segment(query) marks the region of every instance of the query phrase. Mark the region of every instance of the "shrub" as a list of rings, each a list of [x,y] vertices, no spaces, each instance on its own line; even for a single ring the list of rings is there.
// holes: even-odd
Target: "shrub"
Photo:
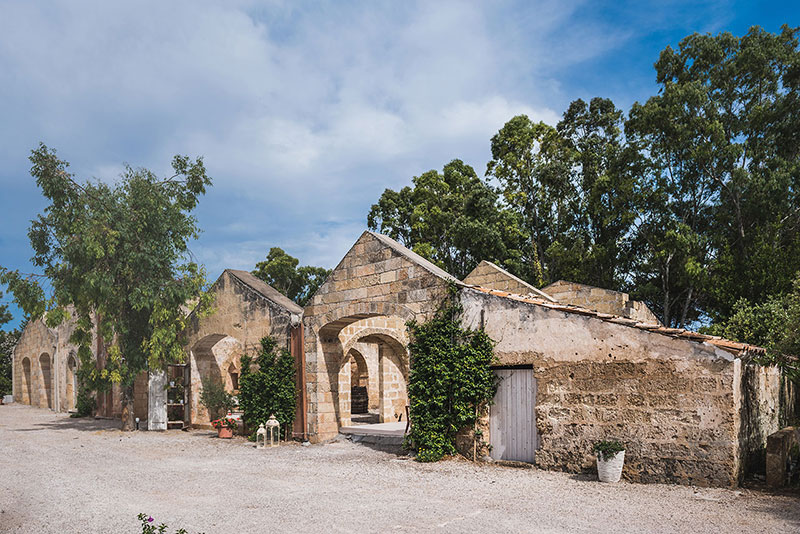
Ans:
[[[239,405],[243,412],[243,419],[248,428],[253,432],[251,439],[255,439],[255,431],[260,423],[265,423],[273,413],[279,422],[284,436],[293,422],[295,416],[297,393],[295,377],[294,359],[286,348],[278,349],[274,338],[266,337],[261,340],[262,349],[255,360],[246,355],[241,357],[241,375],[239,381]],[[253,362],[258,368],[251,369]]]
[[[205,407],[211,420],[218,419],[237,406],[231,394],[225,390],[225,387],[220,378],[210,377],[206,377],[202,379],[202,389],[199,400],[201,404]]]
[[[497,389],[497,378],[490,366],[495,362],[494,343],[483,330],[462,329],[460,320],[463,309],[457,299],[457,288],[451,285],[448,297],[432,319],[428,323],[407,322],[413,340],[409,345],[411,364],[408,388],[412,426],[404,444],[417,452],[417,460],[422,462],[437,461],[444,456],[456,453],[455,438],[458,431],[475,423],[478,409],[490,403]]]
[[[614,457],[617,453],[625,450],[624,444],[616,440],[608,441],[604,440],[596,443],[593,448],[594,452],[601,458],[606,461]]]
[[[162,523],[157,526],[154,523],[154,518],[146,514],[140,513],[137,517],[141,524],[141,534],[167,534],[167,524]],[[182,528],[175,531],[175,534],[189,534],[186,530]]]

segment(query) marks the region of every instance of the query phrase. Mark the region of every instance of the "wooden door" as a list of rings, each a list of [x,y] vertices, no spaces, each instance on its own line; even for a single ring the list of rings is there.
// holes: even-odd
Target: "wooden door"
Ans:
[[[167,430],[167,373],[164,371],[150,371],[149,376],[148,401],[148,430]]]
[[[536,381],[530,368],[520,369],[496,369],[495,372],[500,379],[499,386],[490,410],[490,442],[492,446],[491,455],[493,459],[534,463],[537,443],[537,433],[535,415]]]

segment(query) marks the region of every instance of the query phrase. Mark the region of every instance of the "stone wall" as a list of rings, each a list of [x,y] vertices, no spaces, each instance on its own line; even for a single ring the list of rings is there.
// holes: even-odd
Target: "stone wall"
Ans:
[[[349,389],[343,386],[349,382],[350,365],[344,365],[349,347],[359,343],[370,343],[379,346],[380,408],[381,421],[394,420],[405,411],[405,383],[408,371],[407,336],[405,322],[411,319],[423,320],[437,309],[446,292],[448,281],[456,281],[453,277],[387,237],[366,231],[349,251],[315,295],[304,313],[308,408],[308,431],[310,439],[316,442],[334,438],[340,426],[349,422]]]
[[[780,429],[780,423],[782,379],[780,369],[776,367],[766,367],[752,363],[740,363],[734,387],[738,404],[739,476],[740,480],[750,473],[764,474],[766,469],[766,453],[767,437]]]
[[[203,377],[222,381],[228,390],[234,392],[231,371],[241,375],[240,359],[243,354],[255,355],[261,348],[260,340],[267,335],[274,337],[279,347],[290,348],[290,331],[293,323],[299,323],[303,309],[247,272],[226,270],[213,285],[214,302],[211,314],[201,318],[194,312],[190,314],[187,332],[187,348],[191,379],[189,398],[190,422],[195,425],[207,425],[209,421],[208,413],[199,402]]]
[[[661,324],[657,318],[642,301],[631,300],[629,294],[561,280],[545,287],[542,291],[560,303],[578,306],[604,313],[625,317],[651,324]]]
[[[14,350],[12,369],[12,376],[15,401],[24,404],[65,412],[75,409],[76,384],[75,375],[78,366],[77,347],[68,341],[75,327],[75,322],[68,320],[53,329],[47,327],[43,320],[39,319],[28,323]]]
[[[484,260],[471,272],[467,276],[463,281],[465,284],[474,285],[521,295],[525,295],[532,294],[552,301],[551,297],[544,292],[525,282],[507,271],[492,263]]]
[[[552,309],[464,288],[461,292],[466,325],[475,328],[483,324],[491,338],[497,342],[496,353],[501,365],[532,365],[537,385],[535,414],[539,440],[535,462],[538,467],[574,472],[595,471],[593,444],[601,439],[621,439],[627,447],[624,475],[630,481],[722,486],[736,485],[739,474],[738,411],[736,381],[738,361],[731,354],[712,345],[658,334],[582,315]],[[488,426],[483,432],[491,440]]]

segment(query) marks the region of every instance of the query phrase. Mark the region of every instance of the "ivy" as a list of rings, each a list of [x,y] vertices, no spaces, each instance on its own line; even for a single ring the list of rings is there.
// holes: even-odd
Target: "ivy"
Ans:
[[[408,390],[412,425],[406,440],[406,446],[417,452],[417,460],[422,462],[439,461],[442,457],[456,453],[455,438],[458,431],[475,423],[479,409],[490,403],[497,389],[497,378],[490,366],[497,361],[494,355],[494,343],[483,330],[462,329],[460,320],[463,309],[457,298],[457,286],[451,285],[448,296],[432,319],[426,323],[408,322],[407,326],[412,337],[409,347],[411,362]]]
[[[276,341],[270,337],[264,337],[261,341],[262,349],[254,361],[248,354],[241,357],[241,376],[239,380],[239,406],[243,413],[243,420],[254,436],[259,424],[264,423],[274,414],[285,434],[291,426],[295,416],[297,393],[295,378],[294,359],[290,352],[284,348],[278,349]],[[254,362],[256,369],[252,369]]]

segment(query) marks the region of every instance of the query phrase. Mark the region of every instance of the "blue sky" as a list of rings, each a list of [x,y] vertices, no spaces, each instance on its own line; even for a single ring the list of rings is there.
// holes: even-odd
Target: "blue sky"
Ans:
[[[406,186],[414,176],[459,157],[483,173],[489,157],[489,139],[510,117],[522,113],[553,124],[574,98],[610,97],[623,109],[657,91],[652,65],[662,49],[691,33],[729,31],[740,36],[753,24],[776,32],[783,23],[800,26],[800,6],[791,2],[684,1],[634,2],[281,2],[38,2],[0,1],[0,266],[29,272],[31,252],[26,234],[29,222],[45,205],[29,172],[28,153],[41,141],[56,149],[78,177],[115,181],[124,162],[166,174],[173,154],[203,155],[214,184],[196,211],[204,233],[191,249],[213,279],[225,268],[252,269],[272,245],[282,247],[305,263],[332,268],[366,226],[366,214],[384,189]]]

